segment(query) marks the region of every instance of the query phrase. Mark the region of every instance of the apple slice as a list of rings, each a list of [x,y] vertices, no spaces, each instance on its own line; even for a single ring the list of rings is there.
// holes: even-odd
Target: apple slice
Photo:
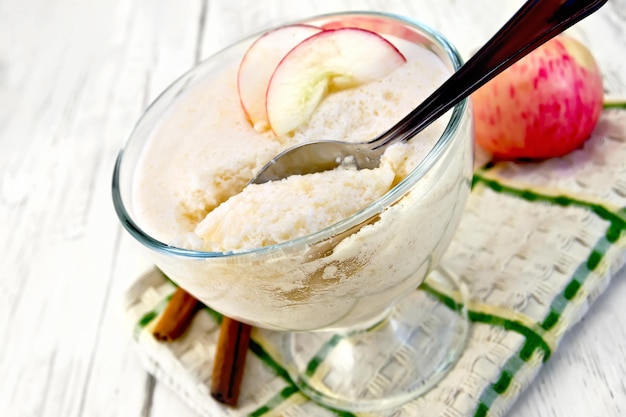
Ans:
[[[272,74],[279,63],[289,51],[303,40],[323,30],[313,26],[301,24],[295,24],[281,27],[265,33],[254,42],[244,54],[238,70],[238,91],[242,107],[251,123],[260,131],[268,128],[265,102],[268,84]]]
[[[295,129],[309,119],[319,103],[329,92],[352,87],[382,78],[407,61],[394,45],[376,33],[367,30],[355,28],[341,28],[334,30],[324,30],[302,41],[290,51],[278,65],[269,82],[266,101],[268,121],[275,134],[282,135]]]
[[[344,16],[339,16],[334,20],[330,20],[325,22],[320,25],[321,28],[326,30],[343,28],[347,27],[354,28],[359,28],[372,31],[382,36],[389,35],[415,43],[429,43],[428,39],[413,28],[409,27],[403,20],[378,17],[373,15],[369,16],[358,16],[346,15]]]

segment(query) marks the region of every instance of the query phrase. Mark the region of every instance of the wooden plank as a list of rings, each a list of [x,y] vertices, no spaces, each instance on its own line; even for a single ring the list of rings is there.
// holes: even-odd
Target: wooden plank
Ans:
[[[39,46],[37,37],[33,37],[35,53],[20,58],[10,70],[18,73],[22,67],[39,67],[50,61],[49,71],[40,71],[28,78],[28,86],[21,97],[17,114],[3,132],[3,138],[24,138],[9,166],[2,165],[4,179],[7,171],[15,185],[2,208],[13,225],[12,237],[5,233],[2,245],[14,260],[7,268],[12,280],[3,281],[3,309],[8,313],[0,328],[12,336],[3,344],[0,371],[4,378],[0,404],[7,404],[13,415],[29,414],[47,416],[95,415],[108,408],[114,415],[131,415],[144,404],[147,375],[137,362],[129,362],[132,354],[126,329],[108,318],[117,310],[121,290],[116,284],[133,278],[132,261],[123,260],[124,281],[114,280],[112,269],[122,230],[111,209],[110,186],[113,162],[118,149],[142,110],[171,79],[194,64],[194,43],[177,38],[186,48],[162,47],[169,39],[157,36],[163,28],[178,34],[188,27],[183,8],[178,8],[174,28],[150,14],[162,12],[164,17],[173,7],[165,2],[156,10],[149,1],[134,5],[57,3],[40,17],[50,19],[50,29],[60,29],[59,33],[51,33],[46,45]],[[22,247],[11,244],[16,235],[22,237]],[[107,394],[125,400],[113,402]],[[195,6],[185,10],[196,16]]]

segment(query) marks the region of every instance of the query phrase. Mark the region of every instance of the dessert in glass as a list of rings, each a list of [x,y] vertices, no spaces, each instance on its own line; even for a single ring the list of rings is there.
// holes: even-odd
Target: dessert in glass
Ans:
[[[448,371],[463,350],[467,331],[462,284],[438,265],[460,221],[471,184],[473,138],[471,108],[466,99],[410,141],[394,144],[387,149],[378,168],[358,170],[347,161],[332,170],[258,184],[248,184],[260,168],[278,153],[293,145],[316,139],[367,141],[384,132],[414,108],[462,64],[459,54],[442,35],[422,24],[403,17],[381,13],[351,12],[317,16],[282,26],[233,44],[197,65],[167,88],[144,113],[118,156],[113,178],[113,201],[120,220],[130,234],[148,249],[156,265],[173,281],[214,310],[238,321],[281,332],[281,358],[296,385],[313,400],[338,409],[357,411],[385,408],[410,400],[432,387]]]

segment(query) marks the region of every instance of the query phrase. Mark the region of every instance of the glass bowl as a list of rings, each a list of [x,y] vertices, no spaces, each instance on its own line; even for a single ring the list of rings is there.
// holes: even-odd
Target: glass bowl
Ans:
[[[355,411],[385,408],[404,402],[427,390],[442,377],[462,351],[467,331],[467,320],[463,307],[462,284],[438,265],[458,226],[471,187],[473,135],[471,107],[468,99],[459,103],[448,114],[449,119],[435,145],[417,167],[386,194],[355,214],[315,233],[279,244],[246,250],[226,252],[205,252],[179,247],[154,237],[138,218],[134,208],[135,170],[151,134],[178,100],[201,83],[239,60],[257,36],[253,36],[228,47],[205,60],[178,79],[153,102],[141,117],[119,155],[114,169],[112,190],[115,209],[123,226],[139,242],[147,248],[154,262],[169,278],[211,308],[234,319],[259,327],[283,332],[282,360],[298,386],[314,400],[332,407]],[[453,72],[463,64],[457,51],[441,34],[414,20],[390,14],[365,12],[350,12],[318,16],[296,22],[326,27],[358,26],[421,45],[435,54]],[[456,303],[443,302],[441,294],[455,298]]]

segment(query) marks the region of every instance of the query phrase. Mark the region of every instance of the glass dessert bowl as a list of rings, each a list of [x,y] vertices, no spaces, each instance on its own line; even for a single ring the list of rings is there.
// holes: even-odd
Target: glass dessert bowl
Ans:
[[[215,86],[209,82],[239,63],[258,35],[232,45],[199,64],[167,88],[144,113],[118,157],[113,176],[113,198],[116,211],[126,230],[148,249],[156,265],[177,284],[211,308],[238,321],[282,332],[281,359],[295,382],[309,398],[334,408],[356,411],[380,409],[403,403],[431,388],[455,362],[463,348],[468,327],[464,307],[462,285],[438,264],[460,221],[471,186],[473,135],[469,100],[462,101],[430,131],[432,146],[420,146],[422,132],[412,141],[422,154],[404,175],[394,171],[389,189],[350,215],[311,233],[266,245],[217,251],[208,249],[192,228],[182,234],[183,227],[157,229],[156,223],[180,222],[179,202],[165,209],[183,191],[168,182],[200,167],[205,178],[216,172],[203,168],[219,161],[215,154],[195,167],[171,156],[178,151],[202,161],[198,154],[212,155],[192,147],[185,151],[187,136],[217,134],[222,141],[230,141],[222,132],[202,131],[202,102],[218,108],[234,101],[209,94]],[[451,73],[462,65],[460,56],[444,37],[424,25],[402,17],[378,13],[355,12],[318,16],[295,23],[330,29],[356,27],[372,31],[403,44],[408,51],[413,45]],[[289,143],[282,140],[255,153],[253,166],[238,167],[214,182],[229,182],[232,190],[223,200],[241,192],[257,169]],[[266,211],[253,208],[240,217],[232,233],[245,234],[247,224],[264,225]],[[205,215],[215,209],[202,206],[198,216],[196,208],[186,211],[182,223],[201,224]],[[245,154],[248,147],[224,145],[226,153]],[[428,80],[424,97],[440,83],[425,73],[423,78]],[[185,165],[183,171],[168,172],[165,165]],[[330,186],[327,201],[342,191]],[[185,99],[199,90],[200,102]],[[442,302],[442,293],[456,302]],[[398,95],[412,95],[412,90],[403,90]]]

